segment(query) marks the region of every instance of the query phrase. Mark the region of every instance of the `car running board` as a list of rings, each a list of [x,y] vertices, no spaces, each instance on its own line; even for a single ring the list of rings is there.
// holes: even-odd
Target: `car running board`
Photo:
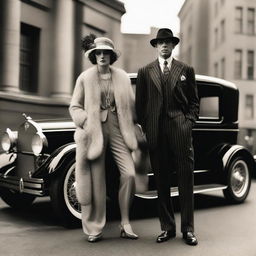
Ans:
[[[203,185],[198,185],[194,186],[194,194],[206,192],[220,190],[226,189],[227,187],[226,185],[220,184],[207,184]],[[157,191],[155,190],[151,190],[153,191],[147,191],[144,193],[136,193],[135,196],[144,199],[154,199],[158,198]],[[178,188],[176,187],[174,187],[170,189],[170,196],[173,197],[177,196],[179,195]]]

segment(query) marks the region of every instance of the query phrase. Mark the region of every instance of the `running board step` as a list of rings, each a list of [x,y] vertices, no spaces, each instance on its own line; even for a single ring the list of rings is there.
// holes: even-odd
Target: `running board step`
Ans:
[[[204,185],[198,185],[194,186],[194,194],[206,192],[220,190],[226,189],[227,187],[226,185],[220,184],[208,184]],[[136,193],[135,196],[144,199],[155,199],[158,197],[156,189],[151,191],[147,191],[144,193]],[[179,195],[178,188],[176,187],[174,187],[170,189],[170,196],[173,197],[177,196]]]

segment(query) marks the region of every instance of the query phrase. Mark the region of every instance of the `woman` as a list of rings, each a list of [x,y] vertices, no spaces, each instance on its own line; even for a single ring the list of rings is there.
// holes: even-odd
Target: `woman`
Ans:
[[[121,215],[121,220],[120,231],[123,238],[137,239],[138,237],[133,231],[129,221],[129,207],[135,191],[135,172],[134,163],[132,159],[131,152],[137,148],[137,142],[134,129],[134,95],[128,75],[123,70],[110,66],[118,59],[119,55],[115,49],[113,43],[110,39],[104,37],[94,38],[91,35],[84,38],[83,43],[83,48],[85,55],[91,62],[94,66],[81,73],[76,82],[69,110],[72,118],[77,128],[74,137],[77,144],[76,161],[76,172],[77,196],[82,208],[82,223],[84,233],[88,235],[88,242],[96,242],[102,239],[102,231],[106,221],[106,195],[105,172],[105,162],[106,146],[109,145],[111,152],[120,172],[119,203]]]

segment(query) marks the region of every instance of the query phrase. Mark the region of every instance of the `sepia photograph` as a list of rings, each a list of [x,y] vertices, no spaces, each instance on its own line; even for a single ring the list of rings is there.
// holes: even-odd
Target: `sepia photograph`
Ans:
[[[256,0],[0,0],[0,247],[1,255],[10,256],[192,256],[256,256],[255,238],[256,228]]]

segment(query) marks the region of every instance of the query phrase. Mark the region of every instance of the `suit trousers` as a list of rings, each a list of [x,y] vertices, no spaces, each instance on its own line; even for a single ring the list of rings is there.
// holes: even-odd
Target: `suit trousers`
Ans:
[[[106,192],[105,169],[105,162],[106,148],[109,143],[109,145],[111,152],[120,172],[119,200],[119,204],[121,213],[121,218],[122,224],[129,223],[129,209],[135,190],[135,169],[133,160],[130,151],[124,142],[123,138],[120,131],[118,121],[117,114],[110,111],[108,111],[108,115],[106,121],[102,124],[102,128],[104,140],[104,146],[102,154],[99,158],[90,162],[92,182],[92,202],[88,205],[82,206],[82,224],[84,233],[88,235],[96,235],[102,232],[102,230],[106,222]]]
[[[170,119],[167,115],[160,118],[159,136],[158,145],[155,149],[150,151],[150,158],[155,177],[158,194],[158,204],[159,218],[162,230],[168,230],[176,232],[176,228],[173,205],[170,196],[171,179],[173,172],[176,172],[178,186],[180,206],[181,216],[181,232],[194,231],[194,205],[193,186],[194,182],[193,178],[194,162],[194,153],[192,143],[192,129],[193,123],[182,114],[172,119]]]

